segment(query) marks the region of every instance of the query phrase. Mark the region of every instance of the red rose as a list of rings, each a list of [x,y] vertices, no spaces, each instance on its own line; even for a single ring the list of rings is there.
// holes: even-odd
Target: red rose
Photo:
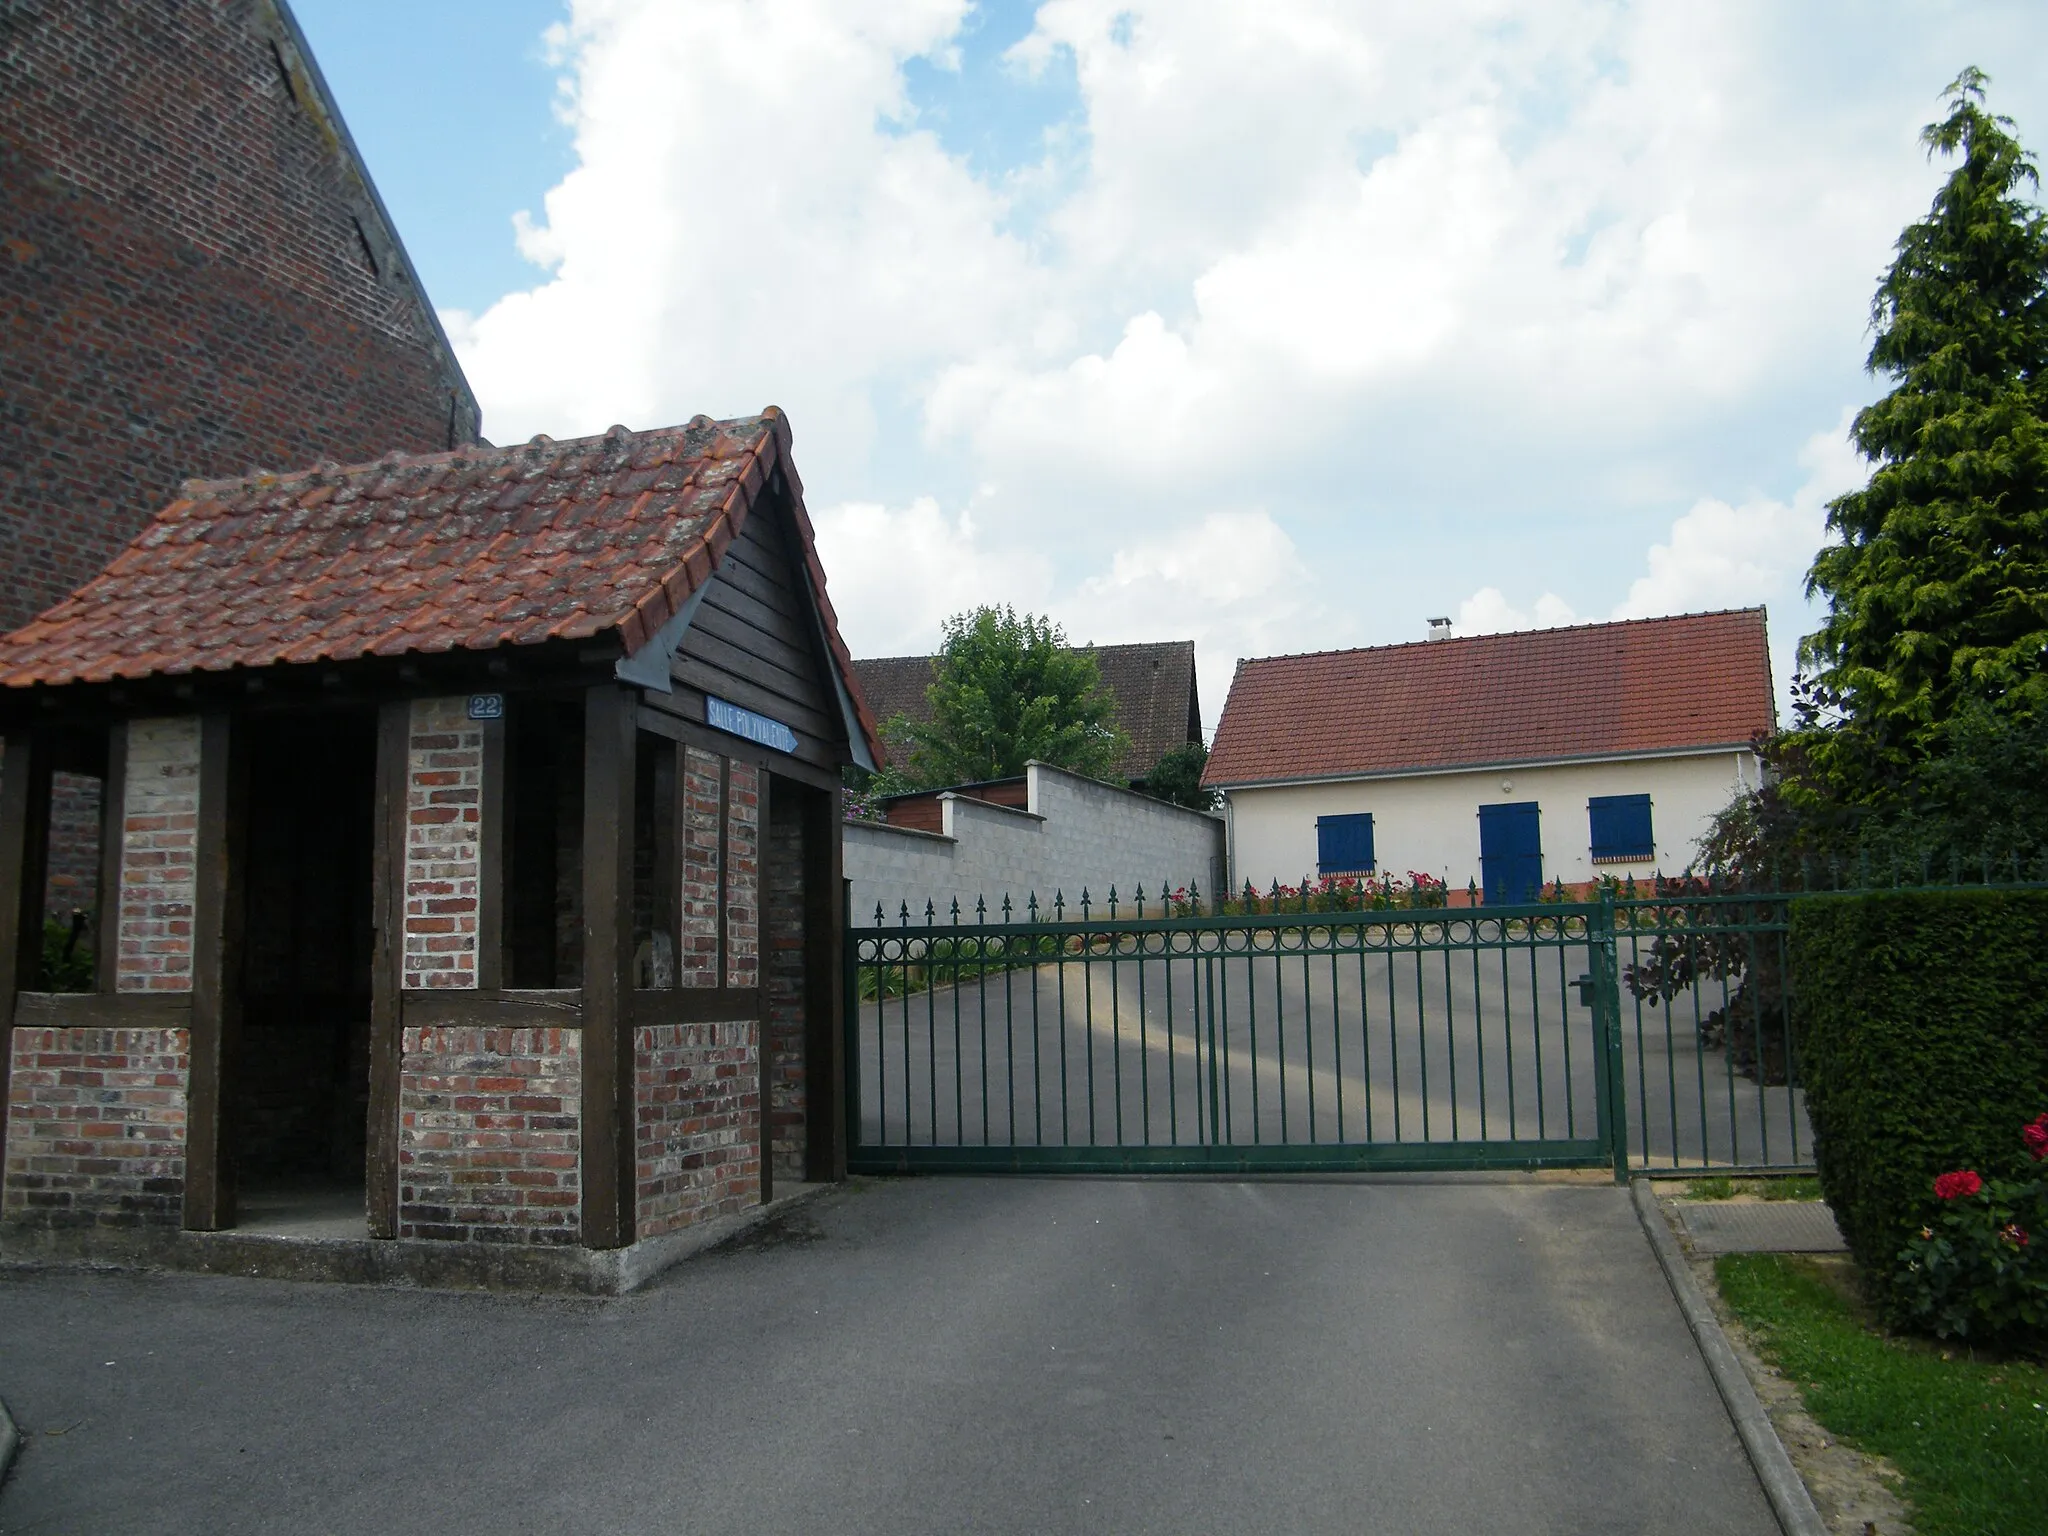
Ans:
[[[1974,1195],[1981,1190],[1983,1181],[1976,1172],[1969,1170],[1957,1170],[1938,1176],[1934,1182],[1934,1193],[1944,1201]]]
[[[2023,1140],[2033,1158],[2038,1161],[2048,1157],[2048,1113],[2044,1113],[2033,1122],[2023,1127],[2021,1132]]]

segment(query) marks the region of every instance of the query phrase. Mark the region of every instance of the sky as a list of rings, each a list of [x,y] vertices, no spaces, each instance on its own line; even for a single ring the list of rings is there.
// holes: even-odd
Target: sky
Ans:
[[[2048,146],[2048,8],[1993,0],[1681,4],[1187,0],[294,0],[295,11],[500,443],[785,409],[841,631],[857,656],[934,650],[945,616],[988,601],[1053,616],[1076,644],[1193,639],[1212,730],[1238,658],[1418,640],[1439,614],[1460,634],[1766,604],[1782,712],[1797,638],[1815,626],[1803,574],[1825,535],[1825,504],[1867,473],[1846,432],[1883,386],[1865,372],[1872,293],[1903,224],[1923,214],[1945,171],[1917,142],[1952,77],[1975,63],[2026,142]]]

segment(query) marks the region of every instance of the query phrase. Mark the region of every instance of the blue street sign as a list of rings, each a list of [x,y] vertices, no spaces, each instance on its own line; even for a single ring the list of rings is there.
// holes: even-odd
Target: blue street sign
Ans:
[[[799,744],[795,731],[785,723],[740,707],[714,696],[706,695],[707,723],[713,727],[785,753],[793,753]]]

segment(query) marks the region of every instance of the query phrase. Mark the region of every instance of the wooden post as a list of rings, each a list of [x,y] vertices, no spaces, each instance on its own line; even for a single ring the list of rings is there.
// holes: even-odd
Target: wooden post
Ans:
[[[482,744],[480,771],[477,989],[487,991],[502,989],[507,983],[506,856],[508,758],[505,721],[502,717],[481,722]]]
[[[50,748],[42,733],[27,729],[7,732],[0,762],[0,1148],[4,1148],[15,1017],[19,992],[33,987],[41,954],[41,916],[50,786]]]
[[[106,772],[103,778],[100,830],[100,862],[95,960],[95,990],[103,995],[117,992],[124,833],[125,829],[128,724],[121,720],[109,729]]]
[[[636,787],[637,691],[608,681],[587,689],[585,705],[583,867],[584,921],[582,1063],[582,1238],[588,1248],[617,1248],[634,1242],[636,1183],[632,993],[632,924],[634,799]]]
[[[399,1199],[399,1106],[402,1059],[403,943],[407,794],[411,704],[403,700],[381,704],[378,716],[372,849],[373,947],[366,1155],[366,1208],[370,1237],[389,1239],[397,1236]]]
[[[228,1091],[239,1042],[241,1015],[241,952],[247,787],[246,760],[234,721],[224,713],[210,713],[201,718],[198,818],[193,919],[193,958],[184,1227],[194,1230],[219,1230],[235,1224],[235,1181],[228,1129],[232,1111]]]
[[[804,988],[806,1116],[807,1125],[806,1178],[813,1181],[836,1182],[846,1178],[847,1122],[845,1042],[843,864],[840,794],[836,789],[816,789],[805,796],[803,835],[803,876],[806,944]]]

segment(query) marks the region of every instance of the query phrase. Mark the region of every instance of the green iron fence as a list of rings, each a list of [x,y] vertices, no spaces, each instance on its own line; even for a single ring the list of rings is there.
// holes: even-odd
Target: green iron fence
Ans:
[[[1799,1082],[1787,948],[1792,892],[1731,891],[1690,879],[1606,887],[1594,901],[1551,900],[1515,907],[1396,905],[1326,912],[1309,892],[1209,902],[1177,892],[1171,899],[1038,904],[875,914],[868,925],[847,924],[850,1166],[857,1171],[1143,1171],[1610,1167],[1616,1172],[1780,1172],[1812,1167],[1812,1135]],[[1924,869],[1882,881],[1839,869],[1801,872],[1808,889],[1922,885]],[[2016,862],[1984,867],[1985,884],[2047,883]]]
[[[1622,1166],[1620,998],[1614,903],[1334,912],[1202,911],[1200,901],[1119,903],[1111,900],[1012,910],[885,915],[848,933],[851,1166],[855,1171],[1181,1171]]]

